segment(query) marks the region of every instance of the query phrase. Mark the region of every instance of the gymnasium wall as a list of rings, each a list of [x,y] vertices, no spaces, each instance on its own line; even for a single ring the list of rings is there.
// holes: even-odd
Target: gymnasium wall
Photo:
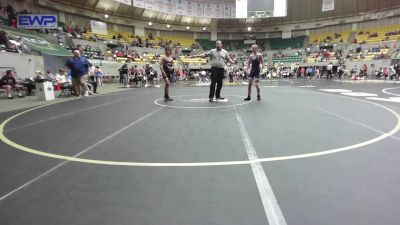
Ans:
[[[72,39],[72,43],[76,46],[76,45],[80,45],[84,47],[84,46],[88,45],[92,47],[98,47],[100,48],[102,52],[106,52],[107,48],[106,44],[105,43],[100,41],[98,42],[89,41],[85,40],[76,39]]]
[[[346,67],[349,71],[350,73],[350,69],[354,67],[354,65],[357,65],[358,71],[365,63],[368,67],[368,73],[369,77],[373,73],[371,65],[373,64],[374,65],[373,69],[378,69],[381,67],[389,67],[391,63],[391,60],[389,59],[385,60],[381,60],[367,61],[348,61],[345,63]]]
[[[13,69],[16,71],[19,78],[23,78],[32,77],[36,76],[36,71],[40,71],[44,72],[45,70],[44,63],[44,59],[42,56],[28,55],[15,53],[1,52],[0,53],[0,70],[3,71],[7,68]]]

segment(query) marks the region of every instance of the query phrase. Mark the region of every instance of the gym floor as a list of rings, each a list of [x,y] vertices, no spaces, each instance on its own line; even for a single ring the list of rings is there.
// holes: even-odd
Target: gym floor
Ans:
[[[224,86],[221,94],[227,100],[208,103],[208,88],[185,81],[170,90],[176,101],[163,103],[163,88],[133,88],[127,91],[84,98],[20,110],[1,113],[0,142],[0,224],[9,225],[80,225],[128,225],[223,225],[346,225],[396,225],[400,224],[400,173],[400,114],[400,85],[394,82],[303,80],[261,81],[261,101],[257,101],[254,87],[252,102],[244,102],[247,90],[246,85]]]

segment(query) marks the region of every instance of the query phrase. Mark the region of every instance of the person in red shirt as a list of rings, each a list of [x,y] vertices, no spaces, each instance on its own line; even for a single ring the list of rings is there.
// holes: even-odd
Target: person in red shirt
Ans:
[[[187,75],[186,71],[183,71],[183,79],[186,80],[187,80]]]
[[[367,74],[368,68],[366,64],[364,64],[362,70],[364,78],[365,77],[367,77]]]
[[[304,77],[305,75],[305,68],[303,67],[300,68],[301,77]]]
[[[15,28],[17,28],[17,20],[14,16],[11,20],[11,26]]]

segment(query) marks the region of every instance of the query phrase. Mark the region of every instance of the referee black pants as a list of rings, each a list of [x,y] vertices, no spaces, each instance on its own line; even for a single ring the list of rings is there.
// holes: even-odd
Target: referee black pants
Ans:
[[[211,71],[211,84],[210,88],[209,99],[213,99],[214,97],[214,93],[216,98],[220,98],[221,97],[220,94],[222,88],[224,76],[224,68],[213,68],[212,66]],[[215,85],[217,85],[216,91],[215,89]]]

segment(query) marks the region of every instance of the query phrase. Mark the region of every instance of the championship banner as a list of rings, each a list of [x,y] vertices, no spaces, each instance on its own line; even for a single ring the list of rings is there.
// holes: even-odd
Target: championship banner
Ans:
[[[208,18],[212,18],[213,16],[213,12],[212,1],[208,0],[204,0],[204,17]]]
[[[175,0],[175,13],[178,15],[185,15],[185,8],[184,3],[183,1],[185,0]]]
[[[203,1],[197,0],[195,3],[195,11],[194,15],[197,17],[204,17],[204,6]]]
[[[235,2],[232,2],[231,5],[230,10],[231,8],[231,12],[230,15],[231,13],[231,18],[236,18],[236,6]]]
[[[234,14],[236,18],[247,18],[247,0],[236,0],[236,4],[235,8],[239,9],[241,10],[235,10],[235,14]]]
[[[145,0],[145,8],[151,10],[156,10],[156,5],[155,0]]]
[[[118,2],[129,5],[133,5],[132,4],[131,0],[115,0]]]
[[[160,12],[166,12],[166,6],[167,0],[155,0],[156,10]]]
[[[334,10],[334,0],[323,0],[322,9],[323,12],[328,11]]]
[[[283,30],[282,33],[282,39],[288,39],[292,37],[292,35],[291,30],[285,30],[287,31]]]
[[[135,7],[144,8],[145,6],[145,1],[143,0],[133,0],[133,4]]]
[[[194,14],[194,2],[191,1],[193,0],[183,0],[185,12],[184,11],[184,15],[189,16],[195,15]]]
[[[165,4],[165,11],[166,13],[175,14],[175,1],[173,0],[164,0],[166,1]]]
[[[106,35],[108,34],[107,29],[107,24],[103,22],[100,21],[90,20],[91,31],[94,33],[98,34],[102,34]]]
[[[213,10],[213,18],[222,18],[222,11],[223,3],[219,2],[220,1],[216,1],[211,3],[211,6]]]
[[[223,5],[223,18],[231,18],[231,4],[228,2],[224,2]]]

